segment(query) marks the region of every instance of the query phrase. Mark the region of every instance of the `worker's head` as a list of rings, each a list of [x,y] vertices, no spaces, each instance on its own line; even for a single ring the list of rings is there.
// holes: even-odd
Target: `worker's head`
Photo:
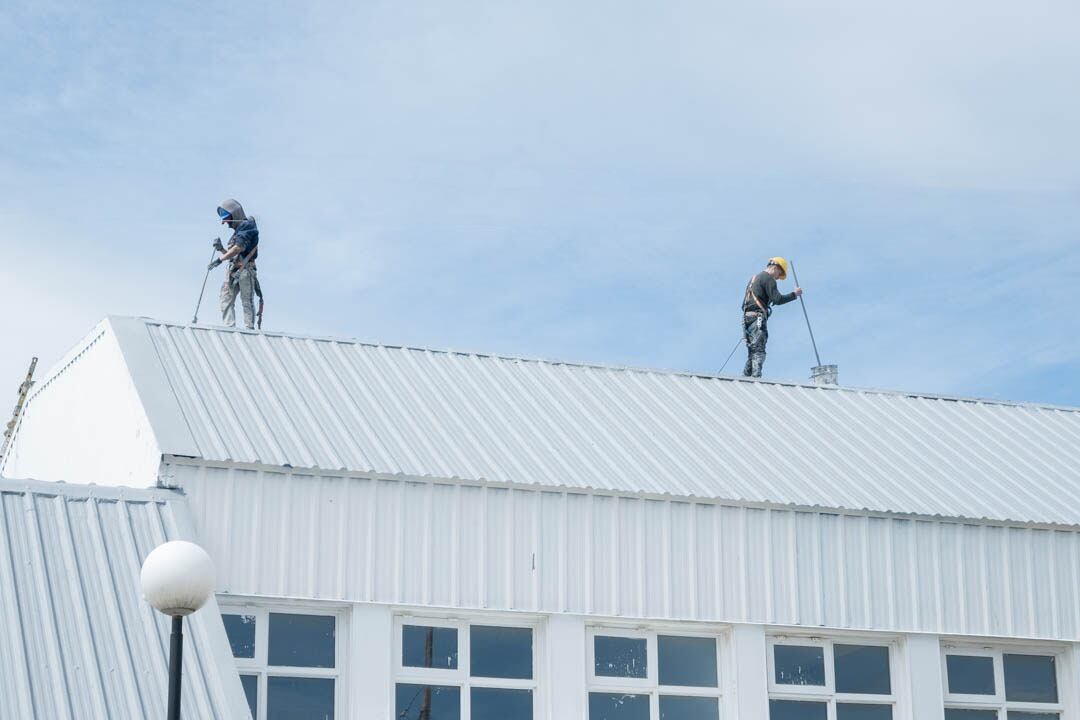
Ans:
[[[223,201],[217,209],[218,216],[223,224],[235,229],[238,224],[247,218],[240,203],[234,199],[229,198]]]
[[[782,280],[786,279],[788,270],[788,262],[782,257],[777,256],[769,259],[767,264],[766,271],[778,280]]]

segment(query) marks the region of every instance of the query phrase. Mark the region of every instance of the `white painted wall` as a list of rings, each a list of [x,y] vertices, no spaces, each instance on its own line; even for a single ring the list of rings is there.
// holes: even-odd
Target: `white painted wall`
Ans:
[[[175,462],[162,475],[187,491],[200,536],[216,559],[224,589],[237,593],[464,608],[843,629],[1078,640],[1080,536],[1077,532],[898,518],[645,499],[578,492],[560,492],[203,467]]]
[[[17,431],[0,472],[11,478],[138,487],[149,487],[155,484],[161,458],[157,443],[109,324],[106,320],[33,388]]]

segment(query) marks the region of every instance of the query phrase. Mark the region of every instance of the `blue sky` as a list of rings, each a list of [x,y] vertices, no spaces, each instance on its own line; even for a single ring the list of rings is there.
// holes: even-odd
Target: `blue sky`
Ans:
[[[824,361],[839,363],[844,384],[1080,405],[1080,301],[1080,92],[1080,5],[1073,0],[868,3],[863,0],[726,2],[492,2],[130,3],[13,0],[0,11],[0,333],[0,402],[8,403],[31,354],[48,365],[107,313],[189,320],[217,226],[213,208],[232,195],[260,219],[268,328],[406,344],[708,372],[717,371],[738,336],[738,302],[747,279],[772,254],[795,260]],[[797,304],[774,315],[767,377],[804,380],[815,360]],[[212,320],[220,271],[213,276],[201,319]]]

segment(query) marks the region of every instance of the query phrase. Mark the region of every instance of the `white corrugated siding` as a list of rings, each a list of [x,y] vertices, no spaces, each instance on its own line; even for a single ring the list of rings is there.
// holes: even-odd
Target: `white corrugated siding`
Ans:
[[[544,491],[461,484],[319,476],[172,465],[167,477],[186,488],[202,537],[219,563],[224,590],[233,593],[487,609],[579,613],[616,616],[1064,639],[1080,639],[1078,580],[1080,537],[1073,531],[749,507],[576,492]]]
[[[563,364],[138,321],[144,324],[161,367],[132,370],[141,395],[160,396],[156,382],[168,382],[201,458],[219,461],[447,479],[461,479],[834,508],[1080,525],[1080,466],[1060,459],[1080,456],[1080,411],[736,380],[671,373]],[[175,421],[150,415],[154,427]]]
[[[142,600],[139,585],[140,563],[153,547],[168,539],[187,538],[191,521],[176,514],[185,511],[183,500],[165,491],[126,491],[2,480],[0,484],[0,691],[1,717],[48,720],[129,719],[162,718],[166,714],[169,621]],[[184,717],[205,719],[242,717],[243,699],[214,602],[187,620],[184,662]]]

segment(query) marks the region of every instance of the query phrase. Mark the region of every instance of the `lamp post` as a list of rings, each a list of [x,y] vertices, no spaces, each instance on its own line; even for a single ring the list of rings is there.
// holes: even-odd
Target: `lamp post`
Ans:
[[[169,667],[168,720],[180,720],[183,637],[183,618],[201,608],[214,591],[214,566],[208,554],[198,545],[185,541],[170,541],[156,547],[147,557],[142,566],[140,579],[143,596],[155,609],[172,618]]]

